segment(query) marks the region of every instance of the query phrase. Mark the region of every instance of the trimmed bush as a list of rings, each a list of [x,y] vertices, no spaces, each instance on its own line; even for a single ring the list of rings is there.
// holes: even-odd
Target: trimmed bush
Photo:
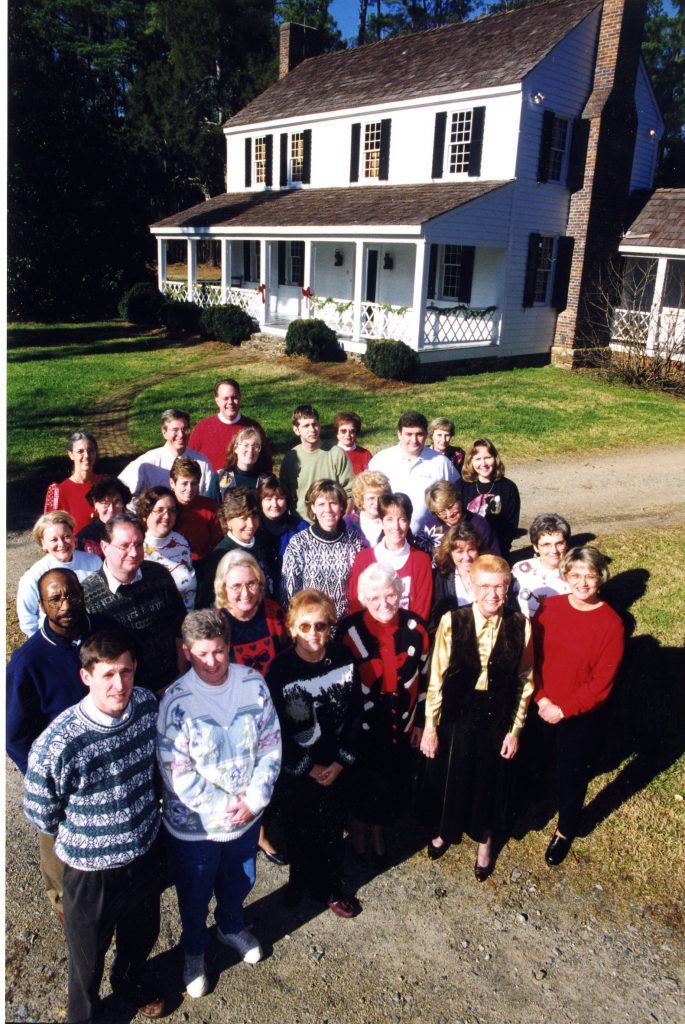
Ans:
[[[339,343],[336,334],[322,319],[300,319],[292,322],[288,327],[285,350],[287,355],[298,355],[303,356],[313,362],[329,361],[336,362],[346,361],[346,355]]]
[[[118,311],[121,319],[135,324],[158,325],[159,310],[166,300],[164,295],[158,290],[156,286],[148,282],[141,282],[132,286],[122,297],[118,305]]]
[[[367,344],[367,349],[362,361],[367,368],[376,375],[385,379],[393,379],[403,381],[414,381],[418,378],[420,366],[418,354],[405,343],[397,340],[370,340]]]
[[[236,346],[249,339],[255,329],[255,325],[251,317],[240,307],[234,304],[211,306],[203,311],[200,320],[200,329],[207,338],[214,339]]]
[[[198,330],[202,309],[194,303],[185,301],[167,301],[161,307],[159,313],[159,322],[170,331],[192,332]]]

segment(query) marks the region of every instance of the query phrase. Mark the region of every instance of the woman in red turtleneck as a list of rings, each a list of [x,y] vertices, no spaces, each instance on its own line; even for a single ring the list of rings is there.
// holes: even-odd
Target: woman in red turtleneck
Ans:
[[[412,751],[421,741],[429,643],[426,627],[416,615],[399,607],[404,585],[393,568],[374,562],[361,573],[358,583],[358,596],[362,609],[340,622],[336,637],[353,655],[361,677],[363,704],[362,735],[355,769],[357,780],[354,789],[352,836],[355,854],[362,858],[366,851],[366,828],[370,827],[372,856],[377,867],[385,866],[387,858],[383,827],[392,823],[405,807],[411,789]]]

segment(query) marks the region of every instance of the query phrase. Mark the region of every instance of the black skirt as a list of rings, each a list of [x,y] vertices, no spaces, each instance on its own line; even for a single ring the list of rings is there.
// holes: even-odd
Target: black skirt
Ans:
[[[465,832],[475,842],[485,842],[489,832],[506,833],[508,829],[512,762],[500,756],[504,734],[501,725],[495,725],[488,713],[487,693],[476,691],[465,713],[454,722],[440,725],[438,731],[438,756],[434,759],[427,759],[420,794],[421,818],[432,829],[432,834],[452,843],[459,842]]]

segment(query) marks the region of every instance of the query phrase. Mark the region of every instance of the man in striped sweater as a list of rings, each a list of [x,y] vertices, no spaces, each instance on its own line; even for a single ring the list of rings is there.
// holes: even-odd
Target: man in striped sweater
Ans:
[[[116,955],[110,975],[113,992],[146,1017],[155,1018],[164,1014],[164,1001],[144,988],[141,973],[159,934],[161,872],[158,847],[160,815],[154,780],[157,703],[151,692],[134,686],[135,663],[128,636],[111,630],[94,633],[80,646],[81,677],[89,692],[81,701],[58,715],[34,743],[30,753],[25,782],[24,811],[39,831],[56,837],[55,852],[64,863],[63,898],[65,932],[70,953],[69,970],[68,1019],[71,1024],[90,1024],[97,1010],[105,956],[116,932]]]

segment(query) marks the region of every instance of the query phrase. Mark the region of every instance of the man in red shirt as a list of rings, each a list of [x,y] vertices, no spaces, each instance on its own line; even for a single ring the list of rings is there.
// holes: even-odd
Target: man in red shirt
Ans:
[[[262,437],[262,454],[266,459],[265,472],[272,472],[272,457],[264,430],[257,421],[242,415],[240,411],[241,401],[240,386],[236,380],[228,378],[217,382],[214,389],[214,399],[219,411],[216,415],[200,419],[192,431],[189,441],[190,447],[206,456],[215,471],[220,471],[225,463],[228,446],[233,437],[241,430],[247,427],[255,427]]]

